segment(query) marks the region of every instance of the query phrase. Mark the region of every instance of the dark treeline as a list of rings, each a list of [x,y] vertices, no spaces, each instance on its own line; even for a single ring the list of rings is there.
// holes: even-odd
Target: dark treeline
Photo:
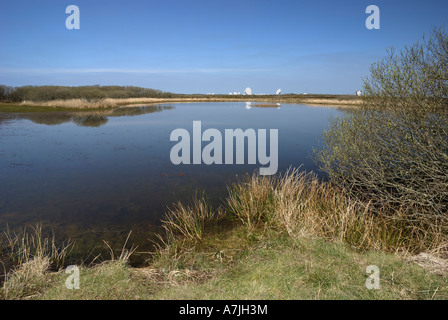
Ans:
[[[73,87],[61,86],[31,86],[13,87],[2,85],[0,85],[0,101],[16,102],[27,101],[42,102],[44,101],[74,99],[84,99],[90,101],[96,101],[107,98],[134,98],[171,97],[175,95],[168,92],[163,92],[160,90],[130,86],[102,86],[98,85]]]

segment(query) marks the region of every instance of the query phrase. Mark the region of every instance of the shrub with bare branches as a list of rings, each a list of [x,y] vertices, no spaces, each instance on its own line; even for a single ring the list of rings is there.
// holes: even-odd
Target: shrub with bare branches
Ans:
[[[429,38],[403,49],[398,56],[393,50],[381,61],[372,65],[370,77],[365,80],[365,104],[363,108],[341,119],[334,120],[324,135],[323,145],[316,153],[317,161],[333,183],[345,189],[350,195],[369,202],[378,208],[387,207],[393,209],[388,211],[392,218],[420,223],[425,222],[429,225],[441,225],[448,229],[448,41],[448,34],[441,28],[433,31]]]

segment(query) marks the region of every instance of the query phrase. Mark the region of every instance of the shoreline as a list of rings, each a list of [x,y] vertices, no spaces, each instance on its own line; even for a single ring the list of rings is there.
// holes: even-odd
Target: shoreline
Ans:
[[[55,248],[50,239],[43,237],[38,227],[33,229],[35,234],[9,234],[13,244],[9,249],[12,257],[21,252],[28,253],[19,264],[8,273],[0,289],[0,300],[97,300],[162,300],[253,299],[257,300],[336,299],[377,300],[389,299],[400,300],[447,299],[448,277],[445,262],[429,247],[420,247],[420,242],[412,251],[412,239],[402,238],[402,233],[396,233],[396,225],[380,219],[363,208],[354,206],[338,189],[317,182],[312,174],[295,170],[284,176],[275,178],[261,178],[254,175],[231,186],[232,190],[223,205],[218,207],[208,206],[205,198],[197,198],[189,205],[178,204],[165,214],[158,244],[144,266],[132,267],[129,263],[130,256],[137,252],[137,247],[128,242],[130,233],[123,246],[114,250],[105,242],[111,257],[96,264],[77,264],[80,285],[76,291],[67,287],[68,272],[64,263],[54,269],[54,264],[69,254],[70,244]],[[370,290],[366,285],[368,266],[381,266],[381,290]],[[298,207],[291,206],[291,200],[300,198],[302,205]],[[325,206],[325,216],[317,209]],[[27,242],[20,239],[36,239],[37,242]],[[386,235],[399,238],[394,241]],[[360,230],[364,237],[358,238]],[[21,247],[22,242],[29,247]],[[400,240],[411,241],[406,244]]]
[[[339,108],[356,108],[362,105],[362,101],[358,96],[334,95],[316,95],[298,96],[294,95],[272,96],[239,96],[235,97],[221,96],[208,96],[200,97],[194,96],[167,98],[139,98],[113,99],[109,98],[98,101],[89,101],[81,99],[60,100],[56,100],[45,102],[39,102],[27,101],[12,103],[0,102],[0,112],[12,113],[23,112],[81,111],[88,110],[104,110],[116,108],[133,107],[143,104],[151,105],[155,104],[176,103],[226,102],[244,102],[267,103],[283,103],[300,104],[318,106],[327,106]]]

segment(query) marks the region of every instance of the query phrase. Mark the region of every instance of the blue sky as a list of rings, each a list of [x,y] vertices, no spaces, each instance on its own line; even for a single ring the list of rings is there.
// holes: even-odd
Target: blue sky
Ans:
[[[280,87],[283,93],[353,93],[362,87],[362,78],[368,76],[370,64],[385,55],[387,48],[394,47],[399,49],[405,45],[414,43],[436,26],[448,26],[448,0],[345,0],[281,1],[155,0],[140,1],[86,0],[44,0],[38,1],[0,0],[0,84],[16,86],[27,85],[133,85],[180,93],[216,93],[243,92],[246,87],[251,87],[254,93],[273,93]],[[80,8],[80,30],[68,30],[65,25],[66,7],[73,4]],[[368,30],[365,26],[367,6],[372,4],[380,8],[380,30]]]

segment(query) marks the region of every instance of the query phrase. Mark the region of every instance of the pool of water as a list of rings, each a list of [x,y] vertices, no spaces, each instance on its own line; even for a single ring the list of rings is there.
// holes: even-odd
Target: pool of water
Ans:
[[[328,127],[330,117],[342,114],[340,110],[329,107],[316,107],[292,104],[271,105],[259,107],[254,103],[227,103],[185,103],[116,109],[103,112],[0,114],[0,227],[17,228],[38,223],[54,232],[59,239],[73,239],[85,254],[106,242],[120,247],[130,230],[134,231],[131,240],[144,250],[157,227],[166,207],[174,202],[188,200],[197,192],[205,192],[212,202],[218,203],[226,194],[226,186],[245,173],[252,173],[260,168],[260,164],[185,164],[173,165],[170,158],[170,152],[176,142],[170,141],[170,134],[174,129],[183,128],[192,133],[193,121],[201,121],[202,129],[215,128],[224,134],[225,129],[278,129],[278,173],[282,172],[291,166],[319,172],[310,156],[324,130]]]

